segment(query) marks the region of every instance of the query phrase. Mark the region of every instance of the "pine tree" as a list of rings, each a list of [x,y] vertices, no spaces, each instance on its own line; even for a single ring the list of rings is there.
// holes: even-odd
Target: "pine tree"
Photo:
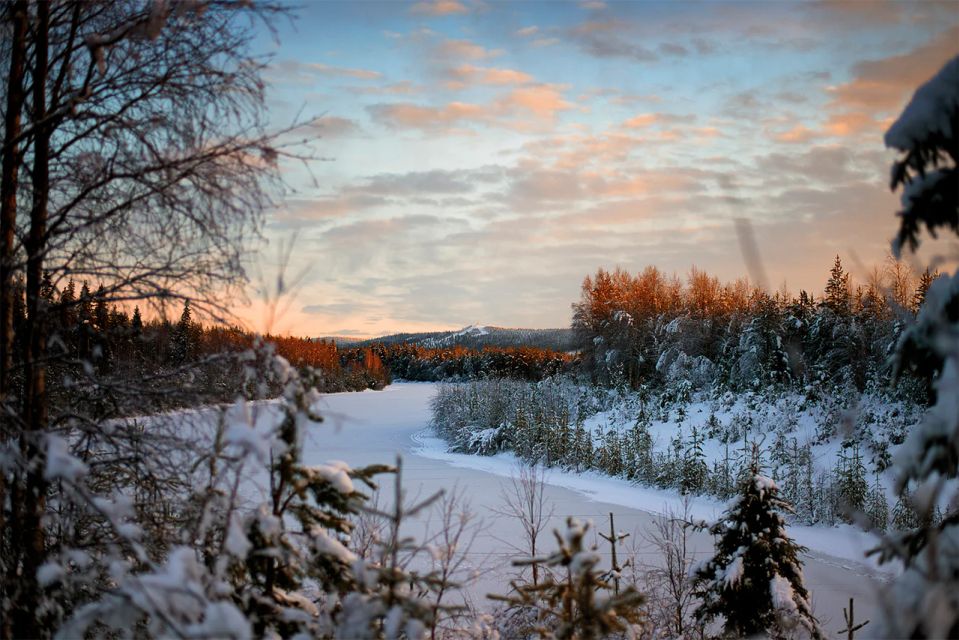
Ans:
[[[838,315],[843,316],[848,315],[850,311],[851,296],[850,295],[850,276],[844,270],[839,256],[837,255],[833,266],[830,272],[830,276],[825,289],[825,294],[823,305],[830,309]]]
[[[194,332],[191,312],[189,300],[186,299],[183,311],[179,320],[173,331],[171,338],[171,360],[176,364],[182,364],[188,361],[192,357],[193,347],[193,336]]]
[[[918,312],[925,300],[930,285],[941,275],[937,270],[930,272],[930,268],[926,268],[920,277],[913,299],[913,311]]]
[[[133,316],[131,322],[131,332],[134,338],[139,337],[143,332],[143,323],[139,308],[138,306],[135,306]]]
[[[889,509],[884,490],[879,480],[878,472],[875,477],[875,481],[866,498],[866,502],[865,511],[870,521],[871,526],[880,531],[885,531],[888,525],[889,517]]]
[[[836,468],[838,506],[837,510],[847,522],[853,522],[855,514],[862,512],[865,507],[869,489],[865,475],[865,468],[862,462],[858,444],[846,444],[840,449]]]
[[[685,451],[682,467],[680,486],[681,494],[701,493],[705,487],[708,473],[708,467],[703,449],[703,439],[697,428],[693,426],[690,439]]]
[[[716,538],[715,555],[693,570],[694,590],[702,603],[696,611],[696,618],[704,623],[723,618],[725,633],[736,637],[769,636],[776,638],[785,637],[792,628],[801,627],[815,639],[824,637],[812,612],[807,591],[803,583],[802,564],[798,556],[806,550],[792,541],[786,534],[782,512],[791,513],[792,507],[779,497],[777,487],[771,479],[759,475],[758,468],[754,466],[750,475],[741,483],[739,496],[734,499],[722,518],[708,529]]]

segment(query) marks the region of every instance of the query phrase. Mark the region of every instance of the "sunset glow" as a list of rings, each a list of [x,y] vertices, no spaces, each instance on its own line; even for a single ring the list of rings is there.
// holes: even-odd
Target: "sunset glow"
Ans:
[[[414,3],[308,3],[293,23],[282,23],[275,39],[264,34],[261,46],[273,56],[268,73],[271,117],[277,126],[317,115],[307,134],[320,136],[310,147],[321,161],[284,164],[284,176],[297,191],[267,218],[266,247],[256,268],[267,277],[275,269],[276,247],[295,238],[289,269],[303,278],[273,329],[307,335],[380,335],[391,332],[460,327],[471,323],[533,327],[566,327],[583,278],[600,267],[638,271],[649,264],[684,278],[693,264],[727,281],[748,274],[737,243],[734,219],[746,218],[754,229],[771,287],[820,293],[836,253],[862,282],[888,251],[899,199],[888,190],[887,175],[892,154],[883,148],[882,133],[916,88],[959,50],[959,11],[955,2],[892,4],[875,2],[703,3],[497,3],[445,0]],[[261,302],[240,313],[257,329],[265,324]]]

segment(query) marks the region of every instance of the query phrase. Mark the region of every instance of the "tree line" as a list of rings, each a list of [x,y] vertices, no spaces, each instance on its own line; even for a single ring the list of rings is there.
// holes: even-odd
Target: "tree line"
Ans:
[[[915,317],[937,273],[926,270],[916,278],[903,263],[890,260],[885,269],[875,269],[866,283],[854,285],[837,255],[823,292],[817,296],[804,291],[792,296],[784,289],[770,294],[742,278],[726,284],[694,267],[685,282],[652,266],[635,275],[620,269],[609,271],[602,269],[584,281],[580,300],[573,305],[573,327],[579,339],[584,372],[599,383],[622,383],[633,387],[685,381],[697,387],[718,385],[735,391],[779,385],[798,387],[813,382],[860,391],[888,386],[892,371],[890,357],[904,327]],[[929,377],[927,371],[904,384],[919,399],[929,390],[916,380]]]

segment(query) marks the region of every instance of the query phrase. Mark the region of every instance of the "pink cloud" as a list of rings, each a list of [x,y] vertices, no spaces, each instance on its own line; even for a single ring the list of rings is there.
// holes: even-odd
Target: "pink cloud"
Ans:
[[[411,8],[411,13],[434,16],[444,16],[469,13],[469,9],[463,4],[456,0],[424,0],[414,4]]]
[[[453,88],[462,88],[470,84],[499,85],[524,84],[533,81],[532,76],[523,72],[511,69],[506,69],[486,67],[480,67],[467,64],[451,69],[447,73],[451,79],[448,84]]]
[[[480,60],[492,58],[502,55],[503,50],[491,50],[468,40],[445,40],[438,48],[438,54],[444,58],[451,58],[475,60]]]

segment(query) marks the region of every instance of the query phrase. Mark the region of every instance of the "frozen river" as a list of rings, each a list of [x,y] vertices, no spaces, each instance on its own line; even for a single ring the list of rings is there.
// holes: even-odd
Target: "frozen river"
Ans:
[[[436,385],[423,383],[397,383],[380,392],[329,394],[324,397],[326,423],[313,427],[305,445],[305,458],[309,464],[341,459],[354,466],[376,463],[392,463],[399,453],[403,460],[403,484],[409,495],[427,495],[439,490],[457,488],[466,493],[472,510],[484,524],[469,553],[468,562],[481,575],[468,589],[474,604],[483,607],[487,592],[504,593],[515,570],[510,565],[510,545],[522,540],[522,527],[515,519],[501,515],[504,505],[502,493],[516,464],[507,454],[490,458],[445,453],[442,443],[429,435],[429,403]],[[812,595],[814,609],[829,636],[844,627],[842,611],[850,596],[856,598],[856,620],[876,617],[878,584],[872,569],[856,561],[868,540],[848,528],[793,527],[788,531],[811,550],[804,559],[806,584]],[[653,564],[658,554],[642,538],[651,530],[655,515],[668,504],[675,507],[678,498],[667,493],[633,486],[622,480],[551,471],[547,475],[546,497],[555,515],[552,522],[561,527],[567,514],[592,521],[602,530],[608,529],[608,512],[614,512],[617,530],[628,532],[639,548],[637,559]],[[722,506],[708,500],[696,500],[692,515],[709,519],[720,512]],[[697,556],[712,551],[712,539],[706,533],[692,533],[692,546]],[[414,521],[408,533],[418,535],[427,524]],[[542,542],[544,549],[551,550],[554,540],[548,530]],[[864,639],[870,636],[868,626],[856,636]]]

